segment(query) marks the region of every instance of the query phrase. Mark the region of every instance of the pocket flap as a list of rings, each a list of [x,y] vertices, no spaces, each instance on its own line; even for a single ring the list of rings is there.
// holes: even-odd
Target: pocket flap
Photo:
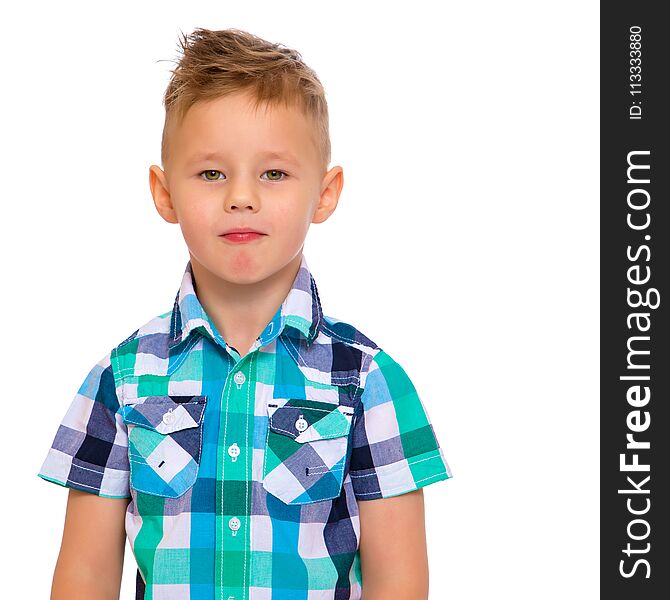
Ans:
[[[135,425],[154,430],[162,434],[166,434],[185,429],[197,427],[201,424],[207,399],[206,395],[191,396],[167,395],[165,396],[148,396],[144,398],[127,399],[122,408],[122,417],[125,423]]]
[[[272,431],[291,437],[297,442],[301,443],[344,436],[349,434],[353,412],[353,408],[319,401],[296,399],[290,399],[283,405],[268,403],[269,426]]]

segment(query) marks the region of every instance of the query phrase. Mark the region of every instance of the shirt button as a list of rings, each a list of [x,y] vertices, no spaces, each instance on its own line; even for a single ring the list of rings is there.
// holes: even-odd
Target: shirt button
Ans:
[[[295,428],[299,431],[301,432],[305,430],[308,426],[308,422],[304,419],[302,415],[300,415],[300,417],[296,420],[295,424]]]
[[[234,380],[237,384],[241,385],[242,384],[246,381],[246,378],[243,372],[239,371],[237,372],[236,372],[234,376]]]
[[[228,449],[228,453],[232,458],[234,463],[239,454],[240,454],[240,450],[239,446],[235,443],[231,444]]]
[[[233,531],[233,535],[235,535],[237,531],[240,528],[241,524],[240,520],[236,517],[232,517],[229,521],[229,528]]]
[[[163,422],[167,425],[172,425],[170,424],[174,423],[176,417],[175,416],[172,412],[173,409],[170,409],[169,411],[164,414],[162,418]]]

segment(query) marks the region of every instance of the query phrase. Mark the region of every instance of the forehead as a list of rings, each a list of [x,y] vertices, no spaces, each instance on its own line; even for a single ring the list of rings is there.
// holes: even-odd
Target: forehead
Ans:
[[[314,146],[314,125],[298,106],[262,103],[255,107],[254,98],[247,93],[237,93],[211,100],[196,102],[187,112],[182,122],[173,128],[175,154],[179,153],[182,159],[202,158],[207,157],[214,158],[220,153],[263,152],[271,158],[273,154],[290,154],[294,159],[313,154]]]

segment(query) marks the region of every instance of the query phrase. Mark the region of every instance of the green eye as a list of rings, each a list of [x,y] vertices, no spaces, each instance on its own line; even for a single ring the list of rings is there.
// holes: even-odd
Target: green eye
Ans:
[[[279,176],[283,175],[285,179],[286,174],[282,171],[278,170],[269,170],[264,173],[270,174],[274,174],[271,176],[267,178],[271,181],[280,181],[283,179]],[[274,177],[277,176],[277,178]]]
[[[207,170],[202,172],[201,171],[200,175],[206,174],[205,179],[209,181],[216,181],[220,178],[209,178],[208,175],[214,174],[214,175],[222,173],[220,171],[216,170]]]
[[[216,175],[223,175],[220,171],[211,169],[213,170],[206,170],[199,173],[202,178],[203,174],[206,181],[217,181],[223,178]],[[268,174],[268,181],[280,181],[288,176],[284,171],[274,170],[268,170],[264,174]]]

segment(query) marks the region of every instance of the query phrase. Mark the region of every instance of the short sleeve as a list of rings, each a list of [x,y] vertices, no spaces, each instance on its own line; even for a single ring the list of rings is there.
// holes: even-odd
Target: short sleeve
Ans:
[[[360,397],[360,404],[355,412],[352,436],[352,452],[350,462],[350,476],[355,497],[359,500],[386,498],[406,493],[436,482],[450,478],[452,474],[437,439],[427,412],[411,380],[403,368],[381,348],[373,357],[365,377],[363,391]]]
[[[110,498],[130,498],[127,427],[122,419],[110,359],[112,353],[107,353],[89,372],[67,410],[57,430],[55,437],[38,474],[43,479],[63,486]]]

